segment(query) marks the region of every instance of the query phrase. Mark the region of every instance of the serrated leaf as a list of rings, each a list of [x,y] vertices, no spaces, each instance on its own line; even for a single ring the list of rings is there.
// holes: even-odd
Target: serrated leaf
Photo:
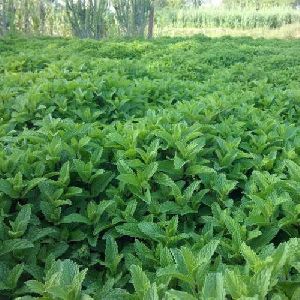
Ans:
[[[61,219],[60,223],[64,224],[75,223],[79,223],[90,224],[90,222],[88,218],[80,214],[74,213],[71,214],[66,216]]]
[[[151,285],[151,286],[146,292],[143,298],[143,300],[159,300],[159,298],[156,284],[155,283]]]
[[[11,240],[5,240],[4,242],[0,243],[0,256],[11,252],[17,250],[23,250],[28,249],[34,247],[34,245],[30,242],[28,240],[22,239],[15,239]]]
[[[193,194],[198,188],[201,182],[199,181],[193,181],[186,189],[184,192],[184,195],[187,200],[190,200],[193,195]]]
[[[199,299],[193,296],[193,295],[183,291],[173,290],[172,289],[166,292],[166,300],[197,300]]]
[[[68,186],[70,182],[70,173],[69,175],[70,171],[69,162],[66,162],[62,167],[60,171],[58,181],[62,183],[63,185]]]
[[[130,268],[130,271],[133,285],[136,292],[140,295],[144,295],[144,293],[151,287],[150,282],[147,276],[143,271],[140,266],[134,265],[133,264]]]
[[[196,258],[194,254],[193,253],[190,248],[186,247],[182,247],[181,250],[181,254],[183,258],[184,263],[186,267],[186,268],[190,274],[193,274],[194,270],[198,267],[198,263]]]
[[[126,184],[132,185],[136,187],[140,187],[140,183],[136,175],[132,174],[121,174],[116,177],[119,181],[121,181]]]
[[[298,182],[300,182],[300,166],[296,164],[296,163],[291,160],[286,160],[285,163],[288,168],[288,171],[293,181],[294,180]]]
[[[97,196],[105,190],[108,185],[112,180],[114,177],[114,173],[112,172],[106,172],[104,173],[99,175],[92,181],[91,186],[91,193],[93,196]]]
[[[73,161],[76,170],[78,174],[84,183],[89,183],[92,173],[92,169],[93,167],[92,162],[90,162],[84,163],[86,162],[76,159]]]
[[[14,267],[12,270],[11,269],[6,280],[6,283],[8,287],[10,287],[11,290],[15,289],[17,286],[17,284],[23,272],[24,268],[24,264],[19,264],[15,266]]]
[[[112,274],[115,274],[117,270],[117,268],[123,256],[124,255],[119,255],[118,250],[118,246],[114,238],[110,236],[109,235],[106,239],[105,256],[105,263],[106,267],[110,270]]]
[[[186,161],[185,161],[178,156],[177,152],[175,152],[174,161],[174,168],[176,169],[180,169],[185,165]]]
[[[149,222],[142,222],[138,224],[138,228],[150,239],[152,239],[158,241],[165,238],[163,230],[157,225],[157,224]]]
[[[147,181],[148,180],[156,173],[156,172],[158,168],[158,164],[157,162],[153,162],[151,163],[145,167],[144,171],[143,169],[143,174]]]
[[[35,178],[31,180],[27,183],[27,186],[25,190],[23,192],[22,197],[25,197],[27,193],[33,189],[37,186],[38,186],[39,183],[44,181],[47,179],[45,178]]]
[[[258,267],[259,268],[262,263],[258,255],[248,246],[244,243],[242,243],[241,248],[241,252],[247,262],[250,266],[254,268],[254,271],[256,271]]]
[[[243,296],[248,295],[248,289],[246,284],[242,277],[234,271],[227,271],[225,275],[225,281],[226,287],[230,295],[235,299],[237,299]]]
[[[69,198],[69,197],[81,195],[83,191],[81,188],[72,186],[70,187],[68,187],[66,193],[65,192],[65,197]]]
[[[31,214],[31,205],[27,204],[27,205],[22,206],[14,222],[10,222],[11,228],[12,230],[9,232],[10,236],[15,237],[20,237],[24,234],[27,229],[30,220]]]
[[[116,231],[121,234],[124,235],[131,236],[129,237],[141,238],[145,238],[145,234],[143,234],[139,228],[137,223],[124,223],[126,224],[119,225],[115,227]]]
[[[269,291],[269,287],[271,282],[272,270],[272,268],[265,268],[256,273],[255,275],[252,279],[251,281],[252,287],[252,293],[255,294],[257,293],[261,299],[265,299],[266,298]]]
[[[14,190],[12,185],[9,181],[2,179],[0,179],[0,192],[2,192],[10,197],[14,199],[17,198],[18,198],[18,193],[15,191]]]
[[[198,260],[200,263],[204,262],[206,263],[210,261],[217,248],[219,244],[219,240],[212,240],[203,247],[202,247],[197,256],[198,256]]]
[[[223,275],[220,273],[209,273],[205,278],[204,287],[203,285],[202,294],[203,299],[207,299],[222,300],[226,299],[226,293],[224,288]]]
[[[31,292],[41,295],[43,295],[44,291],[45,291],[45,287],[44,284],[36,280],[30,280],[25,283],[27,287],[28,287]]]

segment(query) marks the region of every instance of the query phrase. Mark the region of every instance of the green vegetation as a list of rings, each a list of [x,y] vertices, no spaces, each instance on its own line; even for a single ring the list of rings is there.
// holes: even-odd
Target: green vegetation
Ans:
[[[242,29],[265,28],[273,29],[281,27],[288,24],[300,24],[300,10],[295,10],[291,8],[277,8],[256,10],[254,9],[230,9],[232,10],[222,9],[202,8],[200,7],[196,9],[166,9],[159,11],[157,18],[157,27],[162,29],[167,27],[180,28],[228,28]]]
[[[0,5],[0,35],[20,33],[31,36],[58,36],[100,39],[110,37],[134,37],[138,38],[147,36],[151,38],[170,28],[217,28],[250,29],[262,28],[275,29],[287,25],[300,25],[300,10],[295,10],[296,4],[300,5],[300,1],[282,0],[224,0],[223,5],[216,7],[203,5],[210,1],[194,0],[60,0],[1,0]]]
[[[57,1],[45,0],[3,0],[0,4],[0,35],[19,33],[24,33],[27,35],[40,35],[73,36],[81,38],[87,38],[100,39],[104,37],[113,35],[141,37],[145,34],[147,25],[149,24],[150,38],[152,37],[153,25],[153,8],[154,2],[151,0],[65,0]]]
[[[214,39],[198,36],[193,38],[164,38],[151,41],[102,41],[63,39],[18,39],[8,38],[0,40],[0,292],[2,299],[49,299],[54,300],[99,299],[164,299],[168,300],[225,299],[300,299],[300,237],[299,232],[300,210],[300,41],[254,40],[247,38],[228,38]]]
[[[236,7],[245,8],[254,8],[258,9],[274,7],[290,7],[298,5],[300,2],[299,0],[223,0],[222,2],[226,8],[238,8]]]

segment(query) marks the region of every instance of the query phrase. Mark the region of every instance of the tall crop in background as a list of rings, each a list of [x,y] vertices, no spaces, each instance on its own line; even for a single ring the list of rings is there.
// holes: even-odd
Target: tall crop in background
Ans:
[[[298,3],[294,0],[223,0],[223,3],[225,7],[230,8],[248,8],[250,7],[258,9],[267,8],[265,7],[292,6]]]
[[[258,10],[251,8],[247,9],[242,9],[238,8],[234,9],[215,9],[198,7],[200,8],[178,9],[163,9],[157,12],[157,26],[160,28],[170,27],[183,28],[187,27],[196,28],[208,28],[212,27],[219,28],[240,28],[244,29],[263,28],[267,28],[271,29],[278,28],[288,24],[300,23],[300,12],[294,9],[286,7],[274,8],[267,8]]]

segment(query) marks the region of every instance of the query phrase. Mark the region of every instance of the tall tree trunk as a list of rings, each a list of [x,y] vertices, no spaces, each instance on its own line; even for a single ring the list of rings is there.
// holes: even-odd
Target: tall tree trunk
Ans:
[[[7,25],[6,8],[6,0],[3,0],[1,4],[0,11],[0,35],[4,35],[6,33],[7,29]]]
[[[46,13],[46,9],[45,5],[44,0],[40,0],[39,3],[40,17],[39,15],[40,19],[40,33],[43,34],[45,33],[45,29]]]
[[[153,38],[154,26],[154,5],[152,4],[150,8],[149,14],[148,29],[148,39],[152,39]]]
[[[30,26],[29,15],[29,1],[27,0],[23,0],[25,1],[24,4],[24,29],[25,33],[29,33]]]
[[[2,0],[2,10],[3,8],[2,17],[2,21],[3,33],[7,33],[7,32],[15,30],[15,25],[16,9],[14,0]],[[1,19],[0,22],[1,24]]]

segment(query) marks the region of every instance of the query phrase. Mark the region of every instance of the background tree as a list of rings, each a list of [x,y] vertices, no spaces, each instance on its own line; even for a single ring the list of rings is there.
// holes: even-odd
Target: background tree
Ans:
[[[150,5],[149,17],[148,26],[148,39],[149,39],[153,38],[154,28],[154,19],[155,7],[155,3],[153,0]]]
[[[43,34],[45,33],[46,14],[46,5],[45,1],[41,0],[39,0],[39,11],[40,27],[40,33]]]
[[[153,2],[150,0],[113,0],[112,3],[116,13],[116,18],[122,32],[125,36],[136,37],[140,37],[144,36],[147,23],[149,29],[149,17],[151,9],[154,16],[154,11]]]
[[[108,0],[66,0],[66,10],[69,21],[74,35],[81,38],[93,38],[98,39],[104,36],[105,32],[105,16],[107,12],[108,8]]]
[[[0,32],[1,34],[5,34],[11,31],[14,31],[15,27],[15,21],[16,13],[16,9],[14,0],[2,0],[2,3],[0,3],[0,27],[1,25]]]

